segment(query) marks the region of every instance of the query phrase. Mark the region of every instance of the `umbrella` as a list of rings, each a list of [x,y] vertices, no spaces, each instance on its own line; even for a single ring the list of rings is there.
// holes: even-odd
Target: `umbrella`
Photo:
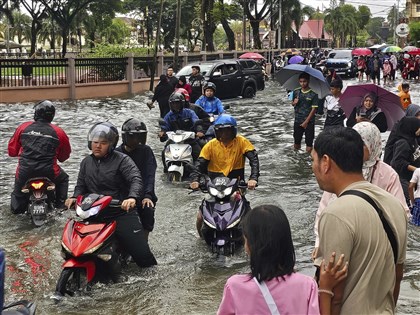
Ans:
[[[359,56],[367,56],[372,55],[372,51],[370,49],[366,48],[357,48],[352,51],[352,55]]]
[[[384,53],[390,53],[399,52],[403,50],[400,47],[396,46],[389,46],[382,49],[383,54]]]
[[[414,49],[408,52],[408,54],[413,55],[420,55],[420,48],[415,48],[417,49]]]
[[[286,89],[293,90],[300,87],[299,80],[299,75],[304,72],[310,75],[310,80],[309,85],[311,89],[317,93],[319,98],[322,98],[329,94],[330,94],[330,90],[329,85],[326,80],[321,71],[318,70],[307,65],[294,64],[283,67],[280,71],[277,72],[275,77],[278,82]]]
[[[292,57],[291,57],[288,62],[290,64],[297,64],[301,63],[304,59],[302,56],[296,55]]]
[[[245,53],[238,57],[241,59],[254,59],[259,60],[266,59],[263,56],[258,53],[248,52],[246,53]]]
[[[377,95],[377,105],[384,113],[386,117],[388,126],[388,130],[391,130],[394,124],[403,117],[406,115],[402,107],[400,102],[400,98],[395,94],[377,85],[373,84],[361,84],[359,85],[355,85],[347,86],[344,92],[340,97],[339,103],[342,108],[348,117],[349,117],[354,108],[360,105],[363,98],[366,94],[372,92]]]
[[[404,52],[408,52],[412,50],[419,49],[415,46],[407,46],[402,49]]]

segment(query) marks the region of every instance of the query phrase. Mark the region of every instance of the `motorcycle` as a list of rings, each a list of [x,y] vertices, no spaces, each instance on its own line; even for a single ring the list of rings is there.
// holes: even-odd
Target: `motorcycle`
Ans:
[[[30,302],[26,300],[23,300],[4,305],[4,286],[5,264],[6,266],[5,259],[5,254],[4,250],[0,247],[0,314],[5,315],[35,315],[36,311],[36,303]]]
[[[186,167],[188,170],[188,166],[193,164],[192,148],[190,144],[184,142],[189,139],[190,141],[195,139],[195,132],[179,130],[175,132],[171,131],[165,132],[170,142],[166,147],[164,152],[165,164],[167,168],[168,172],[168,180],[171,182],[180,182],[184,176],[189,172],[186,172]]]
[[[203,226],[201,230],[202,235],[207,244],[210,246],[213,253],[228,255],[233,255],[237,246],[243,244],[242,231],[240,224],[241,220],[249,206],[244,196],[247,188],[246,182],[224,177],[217,177],[212,180],[206,176],[200,184],[200,188],[202,192],[207,193],[200,206],[200,212],[203,218]]]
[[[107,282],[110,280],[116,282],[121,269],[121,265],[125,256],[123,252],[121,251],[114,235],[116,228],[116,222],[112,218],[122,213],[120,201],[113,199],[109,196],[105,196],[97,194],[87,194],[86,196],[77,196],[76,207],[76,214],[81,220],[70,219],[66,224],[62,236],[62,255],[65,261],[62,265],[63,269],[57,282],[55,294],[51,297],[58,301],[66,294],[74,296],[75,292],[85,289],[90,290],[92,286],[95,282]]]
[[[39,177],[35,178],[31,178],[26,182],[21,191],[26,194],[30,194],[29,201],[27,208],[27,212],[31,217],[32,222],[38,227],[43,225],[47,218],[47,214],[54,209],[53,205],[54,199],[55,184],[47,177]]]

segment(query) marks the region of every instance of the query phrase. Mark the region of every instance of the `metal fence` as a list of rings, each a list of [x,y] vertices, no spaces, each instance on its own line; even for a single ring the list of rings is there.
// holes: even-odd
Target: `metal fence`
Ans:
[[[44,86],[66,84],[67,78],[68,64],[67,59],[2,59],[0,63],[0,73],[1,77],[0,84],[1,87],[26,86]]]
[[[76,83],[90,83],[101,82],[118,81],[126,79],[127,58],[80,58],[75,59]]]

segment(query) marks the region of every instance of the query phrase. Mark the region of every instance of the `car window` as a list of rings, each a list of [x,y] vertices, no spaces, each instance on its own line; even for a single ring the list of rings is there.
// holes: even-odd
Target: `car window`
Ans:
[[[191,67],[195,64],[191,64],[184,67],[176,74],[178,77],[182,75],[189,76],[190,76],[192,72],[192,68]],[[213,64],[199,64],[201,73],[204,77],[213,67]]]
[[[334,51],[329,54],[329,58],[338,59],[352,59],[351,51]]]
[[[224,75],[231,74],[235,73],[237,70],[237,65],[235,64],[228,64],[226,65],[225,65],[223,73]]]

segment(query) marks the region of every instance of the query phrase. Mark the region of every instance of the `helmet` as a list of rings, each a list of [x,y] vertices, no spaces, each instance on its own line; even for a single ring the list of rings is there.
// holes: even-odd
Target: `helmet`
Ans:
[[[183,94],[179,92],[174,92],[170,95],[169,100],[169,106],[171,111],[175,113],[181,113],[183,109],[185,101],[185,98]]]
[[[231,116],[227,114],[223,114],[219,116],[214,123],[214,127],[216,134],[217,132],[217,131],[223,128],[231,128],[233,131],[233,136],[236,137],[237,133],[237,123],[235,119]]]
[[[129,139],[136,139],[137,141],[136,147],[139,143],[144,144],[146,143],[147,131],[146,125],[142,122],[139,120],[135,118],[130,118],[124,122],[121,129],[122,133],[122,141],[124,145],[128,145]]]
[[[110,143],[109,152],[109,153],[113,151],[115,148],[118,142],[119,137],[117,128],[111,123],[109,122],[100,122],[92,126],[88,133],[88,147],[91,151],[92,147],[92,141],[96,141],[100,139],[104,139]]]
[[[189,104],[190,100],[190,96],[187,90],[183,88],[179,88],[175,90],[175,92],[180,93],[182,93],[184,95],[185,101],[186,102],[188,102]]]
[[[215,94],[216,92],[216,86],[215,84],[211,82],[207,82],[204,86],[204,91],[206,91],[208,89],[212,89]]]
[[[51,101],[47,100],[43,100],[45,101],[38,102],[34,107],[34,120],[36,121],[40,120],[44,120],[48,122],[52,121],[55,115],[55,108]]]

